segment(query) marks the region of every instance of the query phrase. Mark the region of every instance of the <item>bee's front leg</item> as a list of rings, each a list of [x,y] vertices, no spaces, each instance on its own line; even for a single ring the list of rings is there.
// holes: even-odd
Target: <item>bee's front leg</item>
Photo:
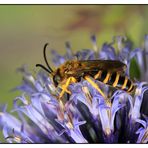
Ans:
[[[78,81],[73,77],[69,77],[66,81],[66,83],[61,86],[62,91],[61,92],[59,96],[59,98],[63,98],[62,97],[64,94],[66,92],[70,94],[72,93],[68,90],[68,86],[72,83],[74,83]]]

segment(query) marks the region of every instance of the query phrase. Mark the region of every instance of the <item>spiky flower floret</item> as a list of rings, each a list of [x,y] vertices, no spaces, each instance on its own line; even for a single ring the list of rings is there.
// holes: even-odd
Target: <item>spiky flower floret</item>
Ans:
[[[106,102],[102,95],[85,80],[82,79],[79,83],[74,83],[69,86],[69,90],[71,91],[71,95],[65,94],[62,99],[58,99],[60,88],[55,88],[51,77],[43,71],[38,72],[36,76],[33,76],[25,67],[18,70],[23,73],[23,84],[15,89],[21,90],[23,92],[22,96],[16,98],[13,103],[14,105],[12,112],[17,112],[17,117],[14,116],[6,111],[6,106],[1,106],[0,119],[0,126],[6,142],[13,143],[11,142],[24,143],[148,143],[148,113],[147,109],[148,101],[148,86],[146,82],[135,81],[135,85],[137,86],[135,93],[131,95],[121,90],[114,89],[98,81],[94,80],[99,86],[111,102]],[[148,57],[148,36],[145,37],[145,44],[144,49],[138,48],[132,50],[131,42],[126,41],[124,37],[115,37],[112,43],[105,43],[100,50],[98,50],[95,35],[91,39],[95,50],[85,49],[73,54],[70,48],[70,44],[66,42],[66,53],[63,57],[53,50],[51,52],[53,56],[53,61],[56,67],[58,66],[66,61],[76,57],[80,60],[107,59],[123,61],[127,66],[126,76],[127,74],[129,77],[129,71],[132,59],[134,59],[139,66],[141,71],[141,80],[147,81],[148,75],[147,61]],[[117,49],[113,48],[115,43],[117,45]]]

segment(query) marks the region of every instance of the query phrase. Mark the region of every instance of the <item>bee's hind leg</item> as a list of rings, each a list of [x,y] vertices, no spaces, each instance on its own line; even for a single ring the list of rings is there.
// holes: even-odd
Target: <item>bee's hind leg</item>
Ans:
[[[63,98],[62,97],[64,94],[66,92],[70,94],[72,93],[68,90],[68,86],[72,83],[75,83],[77,80],[73,77],[69,77],[64,85],[61,86],[62,91],[60,92],[59,97],[59,98]]]
[[[89,76],[85,76],[84,79],[88,81],[100,94],[104,97],[105,101],[109,100],[108,99],[107,97],[99,87],[95,82],[93,82]]]

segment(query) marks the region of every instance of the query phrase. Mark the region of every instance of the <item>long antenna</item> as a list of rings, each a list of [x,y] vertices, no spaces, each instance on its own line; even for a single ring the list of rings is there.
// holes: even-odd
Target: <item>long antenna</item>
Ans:
[[[43,50],[43,54],[45,62],[48,68],[48,69],[44,66],[41,64],[36,64],[36,67],[40,67],[47,71],[47,72],[52,73],[53,71],[49,65],[46,57],[46,48],[48,44],[47,42],[44,46]]]
[[[36,64],[36,67],[40,67],[44,69],[46,71],[50,73],[52,72],[44,66],[40,64]]]
[[[47,42],[44,46],[43,55],[44,53],[44,59],[47,66],[52,73],[53,71],[49,65],[46,57],[46,48],[48,45],[48,44]]]

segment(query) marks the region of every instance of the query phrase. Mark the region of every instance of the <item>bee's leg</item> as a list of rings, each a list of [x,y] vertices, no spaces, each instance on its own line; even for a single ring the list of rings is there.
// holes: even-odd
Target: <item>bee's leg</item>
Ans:
[[[106,101],[107,97],[106,96],[95,82],[93,82],[89,76],[85,76],[84,79],[88,81],[96,90],[97,88],[97,90],[105,99]]]
[[[64,85],[61,86],[62,91],[61,92],[59,96],[60,99],[64,94],[66,92],[70,94],[72,93],[68,90],[67,91],[68,86],[72,83],[75,83],[77,80],[73,77],[69,77]]]
[[[71,94],[71,92],[67,89],[64,91],[69,94]],[[59,86],[63,91],[64,85],[60,86]]]

